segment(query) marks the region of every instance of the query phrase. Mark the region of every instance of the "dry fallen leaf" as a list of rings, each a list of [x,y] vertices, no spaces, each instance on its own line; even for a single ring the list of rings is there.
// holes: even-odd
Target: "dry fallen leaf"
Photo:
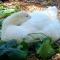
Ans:
[[[52,57],[52,60],[60,60],[60,53],[58,53]]]

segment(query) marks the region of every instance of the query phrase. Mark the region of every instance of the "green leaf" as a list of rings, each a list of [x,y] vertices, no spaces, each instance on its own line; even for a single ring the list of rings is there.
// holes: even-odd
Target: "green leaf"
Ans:
[[[28,51],[27,53],[27,51],[23,51],[23,50],[17,48],[18,44],[17,46],[16,41],[9,41],[5,43],[0,46],[0,60],[2,56],[2,60],[6,55],[7,57],[5,59],[9,58],[9,60],[26,60],[27,58]]]
[[[38,56],[44,59],[46,59],[50,57],[54,54],[54,50],[51,45],[51,41],[48,39],[46,41],[46,38],[37,50],[37,54],[40,55]]]
[[[60,53],[60,45],[57,49],[57,52]]]
[[[28,50],[28,43],[26,43],[24,37],[23,40],[19,45],[18,48],[24,50]]]

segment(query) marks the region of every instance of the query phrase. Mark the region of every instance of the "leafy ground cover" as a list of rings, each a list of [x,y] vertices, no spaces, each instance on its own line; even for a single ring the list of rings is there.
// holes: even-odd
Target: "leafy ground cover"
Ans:
[[[41,34],[41,33],[33,33],[28,35],[28,38],[27,37],[22,39],[22,42],[21,43],[19,43],[16,40],[7,41],[7,42],[5,42],[0,40],[0,58],[1,60],[6,59],[6,60],[13,60],[14,59],[14,60],[29,60],[30,59],[30,60],[33,60],[33,58],[37,60],[38,59],[38,60],[41,59],[41,60],[49,60],[50,59],[50,60],[54,60],[54,57],[53,56],[58,53],[58,56],[60,55],[59,53],[60,53],[60,45],[55,44],[55,42],[52,41],[52,39],[49,37],[44,35],[44,34]],[[33,42],[33,43],[26,43],[26,40],[29,38],[29,39],[34,39],[34,41],[37,41],[37,42]],[[36,34],[39,35],[39,38],[36,37],[35,38]],[[29,36],[31,36],[29,37]],[[42,35],[42,36],[41,35]],[[41,38],[42,37],[42,38]],[[39,41],[38,40],[39,40]],[[34,57],[35,57],[35,58]],[[55,57],[56,58],[56,57]],[[60,57],[59,58],[60,58]]]

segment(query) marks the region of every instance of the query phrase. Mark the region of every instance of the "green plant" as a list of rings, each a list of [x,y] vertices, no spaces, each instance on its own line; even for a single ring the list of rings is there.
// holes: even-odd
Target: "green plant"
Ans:
[[[51,40],[47,38],[46,37],[41,45],[40,43],[40,45],[36,51],[36,52],[39,56],[40,57],[44,60],[48,60],[46,59],[50,57],[54,54],[54,50],[51,45]]]
[[[17,42],[14,40],[10,41],[9,41],[5,43],[0,46],[0,59],[2,60],[4,58],[10,60],[26,60],[27,58],[27,51],[22,50],[18,48],[17,49],[18,45]]]
[[[14,6],[14,9],[13,6],[10,8],[6,6],[2,3],[0,5],[0,19],[3,18],[4,18],[10,15],[15,12],[19,11],[19,7],[18,9],[17,6]]]
[[[29,56],[29,55],[34,53],[34,54],[40,58],[40,57],[44,60],[48,60],[48,58],[49,58],[54,54],[56,53],[56,49],[60,54],[60,46],[59,48],[55,48],[56,45],[54,43],[50,37],[45,35],[46,34],[40,33],[30,33],[32,34],[28,34],[28,36],[24,38],[23,38],[21,43],[19,43],[15,40],[13,40],[5,42],[0,40],[0,60],[3,60],[3,58],[8,60],[27,60],[27,56]],[[28,43],[26,42],[29,41]],[[30,42],[31,41],[33,42]],[[54,47],[54,45],[55,45],[55,46]],[[32,50],[29,50],[30,49]],[[4,57],[5,57],[6,58],[4,58]]]
[[[60,45],[57,49],[57,52],[60,53]]]
[[[21,50],[29,52],[28,51],[28,43],[25,42],[25,39],[21,39],[24,40],[22,42],[18,44],[17,48]]]

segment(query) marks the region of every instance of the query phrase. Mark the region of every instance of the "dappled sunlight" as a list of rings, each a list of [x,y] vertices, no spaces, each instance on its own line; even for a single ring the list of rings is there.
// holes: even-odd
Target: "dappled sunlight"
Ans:
[[[47,7],[40,4],[30,3],[29,3],[18,1],[20,2],[5,2],[4,5],[5,5],[9,8],[10,8],[14,7],[13,8],[17,7],[18,9],[27,11],[31,12],[35,10],[36,10],[40,11],[45,9]],[[60,20],[60,10],[58,10],[58,16]]]
[[[17,5],[20,6],[20,9],[28,11],[39,10],[43,10],[44,8],[42,5],[38,4],[30,3],[18,2],[7,2],[3,4],[6,5],[8,7],[13,7]]]

